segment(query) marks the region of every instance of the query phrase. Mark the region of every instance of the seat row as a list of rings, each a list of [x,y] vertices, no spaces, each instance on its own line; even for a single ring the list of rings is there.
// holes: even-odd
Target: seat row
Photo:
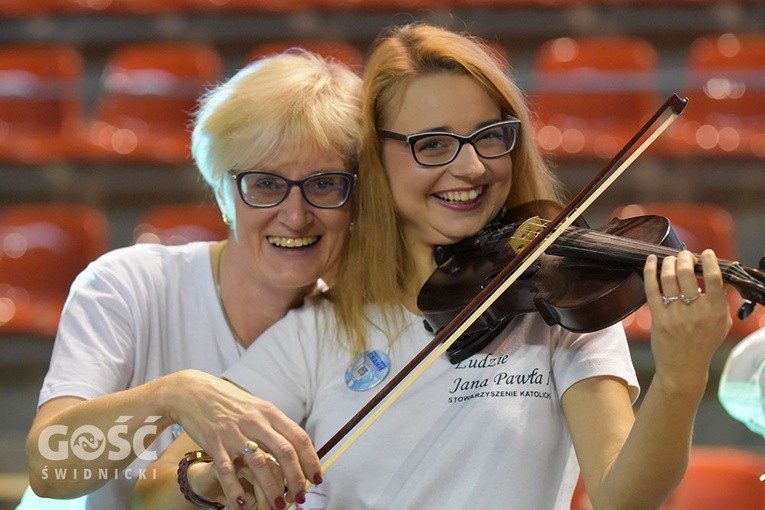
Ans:
[[[59,316],[72,281],[90,262],[111,248],[109,220],[100,208],[80,204],[42,203],[10,206],[0,209],[0,335],[23,334],[50,337],[55,335]],[[720,259],[737,260],[737,243],[735,227],[728,210],[710,203],[672,203],[636,204],[613,211],[612,217],[627,218],[653,214],[668,218],[679,237],[689,249],[697,253],[708,247],[714,249]],[[159,205],[143,211],[132,233],[132,242],[150,242],[166,244],[181,244],[192,241],[209,241],[226,239],[228,231],[217,208],[210,204]],[[645,305],[622,321],[631,342],[647,341],[650,333],[650,315]],[[753,316],[744,321],[735,319],[729,340],[736,341],[765,325],[765,307],[758,306]],[[739,293],[731,289],[729,293],[730,311],[734,314],[742,303]]]
[[[672,496],[666,502],[660,510],[719,510],[723,509],[758,510],[765,508],[765,485],[761,478],[765,470],[765,456],[754,452],[731,447],[719,446],[703,446],[699,445],[692,448],[687,472]],[[580,479],[573,496],[571,510],[592,510],[592,506],[581,479]]]
[[[288,13],[303,10],[402,10],[490,7],[495,9],[518,7],[561,8],[585,4],[596,5],[625,4],[646,5],[659,4],[663,0],[0,0],[0,17],[33,17],[53,14],[58,15],[78,14],[93,15],[113,14],[122,15],[154,15],[184,13],[232,13],[263,12]],[[671,4],[680,6],[688,4],[713,4],[721,0],[672,0]]]
[[[36,165],[65,161],[109,163],[139,162],[174,166],[189,164],[189,120],[199,97],[210,84],[223,79],[222,55],[207,44],[164,42],[127,44],[109,55],[100,75],[100,85],[92,112],[83,96],[84,64],[81,53],[75,47],[51,44],[0,45],[0,162]],[[541,149],[557,159],[611,158],[663,101],[658,88],[659,56],[653,45],[642,38],[626,36],[563,37],[545,42],[534,55],[528,92],[535,115],[534,134]],[[761,159],[765,154],[765,34],[727,34],[699,37],[689,49],[679,91],[690,99],[689,105],[667,135],[661,137],[652,153],[668,157],[702,157]],[[362,72],[364,53],[353,45],[340,40],[283,40],[256,46],[246,60],[298,45],[345,62]],[[491,46],[512,67],[513,57],[498,43]]]

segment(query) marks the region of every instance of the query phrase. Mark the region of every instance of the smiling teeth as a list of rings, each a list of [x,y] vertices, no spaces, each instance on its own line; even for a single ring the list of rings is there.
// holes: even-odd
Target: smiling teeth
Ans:
[[[468,191],[449,192],[443,193],[437,193],[436,196],[442,199],[452,202],[467,202],[475,200],[481,194],[481,190],[473,189]]]
[[[312,237],[292,238],[272,236],[268,236],[267,239],[270,244],[278,247],[287,248],[301,248],[315,243],[319,239],[316,236]]]

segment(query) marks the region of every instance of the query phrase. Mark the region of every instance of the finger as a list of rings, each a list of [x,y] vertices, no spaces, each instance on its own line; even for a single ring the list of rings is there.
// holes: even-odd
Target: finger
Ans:
[[[240,482],[235,471],[237,471],[231,457],[221,446],[216,448],[210,453],[214,459],[213,466],[225,496],[228,508],[245,508],[244,504],[245,500],[245,491]]]
[[[300,495],[305,489],[307,479],[314,483],[321,483],[321,464],[308,434],[298,425],[275,407],[264,406],[260,411],[267,413],[272,429],[262,429],[258,439],[262,446],[275,457],[281,467],[288,486],[290,499],[297,501]],[[264,491],[270,496],[273,494],[264,487]]]
[[[722,300],[726,299],[725,288],[721,270],[715,253],[712,249],[707,249],[702,252],[701,257],[705,292],[709,299],[718,300]]]
[[[322,484],[321,463],[310,437],[302,427],[290,420],[280,427],[280,432],[292,447],[289,451],[284,452],[288,457],[292,453],[296,454],[298,464],[283,464],[278,451],[271,451],[279,462],[288,486],[290,496],[293,501],[299,501],[299,494],[304,492],[307,478],[313,484]],[[292,470],[292,466],[300,465],[300,470]]]
[[[649,306],[654,306],[661,303],[661,291],[658,278],[658,260],[656,255],[651,254],[646,259],[643,272],[644,287]]]
[[[677,277],[677,256],[668,256],[663,258],[661,265],[660,279],[661,285],[661,291],[664,296],[675,296],[680,294],[680,286]]]
[[[679,287],[679,293],[683,300],[688,299],[695,300],[700,296],[701,290],[698,285],[698,278],[695,269],[697,260],[694,254],[687,250],[683,250],[678,254],[676,268]]]
[[[268,501],[267,506],[275,509],[281,510],[287,507],[287,503],[284,493],[284,480],[280,469],[275,473],[272,469],[270,464],[275,464],[272,456],[259,447],[257,450],[245,454],[243,458],[252,473],[253,478],[251,481],[255,487],[259,487]]]
[[[253,471],[247,466],[238,470],[238,476],[246,481],[243,484],[256,501],[256,506],[253,508],[259,508],[263,509],[271,507],[271,503],[266,495],[259,485]],[[277,480],[282,480],[282,486],[284,483],[284,478],[280,467],[275,458],[271,454],[266,454],[266,459],[272,475]],[[303,503],[305,499],[297,502]],[[287,503],[291,503],[288,499]]]

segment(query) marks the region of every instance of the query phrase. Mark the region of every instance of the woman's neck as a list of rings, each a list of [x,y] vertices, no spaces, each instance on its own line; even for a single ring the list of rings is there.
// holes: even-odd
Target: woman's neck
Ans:
[[[298,306],[302,303],[306,295],[311,289],[280,289],[266,288],[262,282],[256,281],[237,257],[228,240],[212,246],[210,252],[216,290],[223,314],[236,341],[245,348],[251,345],[257,337],[286,314],[289,310]]]

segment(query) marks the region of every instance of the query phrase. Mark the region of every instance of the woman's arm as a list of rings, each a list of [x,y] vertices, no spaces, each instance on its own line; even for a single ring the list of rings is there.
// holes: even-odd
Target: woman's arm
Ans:
[[[644,273],[646,292],[652,315],[652,348],[656,364],[656,371],[636,418],[633,414],[627,389],[623,382],[603,377],[587,379],[574,385],[564,394],[562,401],[586,486],[594,508],[658,508],[671,494],[684,475],[689,459],[695,416],[706,387],[712,356],[726,336],[731,324],[723,283],[716,257],[710,249],[702,253],[705,293],[689,305],[678,301],[662,304],[662,296],[697,295],[697,281],[693,271],[694,257],[687,251],[665,259],[659,277],[656,257],[648,257]]]
[[[290,492],[293,496],[304,490],[308,476],[312,481],[320,471],[320,463],[306,432],[272,405],[221,379],[196,370],[183,370],[127,390],[88,400],[67,397],[52,400],[42,406],[33,423],[27,442],[31,486],[38,495],[59,498],[75,497],[92,491],[109,481],[95,476],[88,479],[66,477],[60,480],[50,475],[54,469],[89,469],[94,473],[106,468],[109,473],[125,468],[142,452],[133,447],[136,432],[139,438],[136,444],[145,448],[163,430],[172,423],[179,423],[207,451],[216,459],[214,468],[226,491],[229,507],[246,494],[237,476],[234,462],[248,440],[254,440],[275,456],[285,473]],[[131,416],[131,420],[118,424],[122,427],[120,436],[129,440],[131,446],[116,453],[109,443],[98,458],[85,460],[74,454],[68,446],[66,455],[60,455],[64,443],[68,444],[73,432],[83,426],[93,427],[106,437],[121,416]],[[250,468],[259,479],[263,478],[262,488],[272,502],[284,495],[284,485],[276,482],[267,483],[269,468],[261,456],[249,455],[246,460]],[[148,450],[145,455],[157,454]],[[50,453],[55,449],[58,455]]]

